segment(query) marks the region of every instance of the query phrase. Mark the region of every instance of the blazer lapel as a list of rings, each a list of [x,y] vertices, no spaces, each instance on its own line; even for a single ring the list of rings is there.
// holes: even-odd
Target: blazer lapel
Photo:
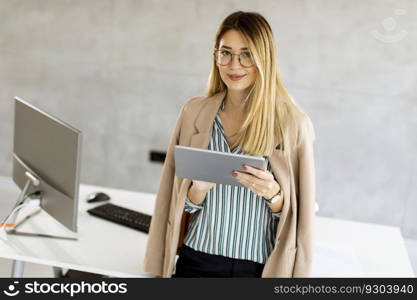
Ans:
[[[191,137],[190,142],[190,147],[203,148],[207,148],[212,132],[214,119],[217,114],[220,107],[222,101],[226,92],[225,91],[218,93],[207,99],[206,103],[201,109],[194,123],[196,131]]]

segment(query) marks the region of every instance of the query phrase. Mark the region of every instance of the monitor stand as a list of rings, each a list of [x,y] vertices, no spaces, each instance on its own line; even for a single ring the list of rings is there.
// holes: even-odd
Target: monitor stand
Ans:
[[[26,236],[41,237],[62,239],[69,240],[79,240],[75,237],[64,236],[42,233],[25,232],[17,231],[17,228],[32,217],[38,214],[42,210],[40,207],[35,211],[26,216],[21,220],[17,224],[16,222],[18,214],[21,209],[26,206],[25,202],[27,198],[35,199],[39,199],[39,201],[42,201],[42,192],[38,191],[30,194],[27,193],[33,185],[35,187],[40,185],[40,180],[31,174],[30,172],[26,171],[25,174],[28,179],[14,206],[11,211],[6,217],[2,223],[3,223],[5,233],[8,234]]]
[[[78,240],[74,237],[68,237],[62,236],[37,233],[21,232],[16,230],[18,226],[19,226],[32,217],[36,215],[41,211],[40,207],[34,212],[28,215],[17,223],[16,223],[18,212],[25,206],[25,202],[27,198],[35,199],[39,199],[39,201],[42,201],[42,192],[38,191],[30,194],[27,193],[33,185],[35,187],[40,185],[40,180],[31,174],[30,172],[26,171],[25,174],[28,179],[14,206],[9,214],[7,215],[2,223],[4,227],[4,231],[6,234],[27,236],[42,237],[62,239],[71,240]],[[24,261],[17,260],[13,260],[11,278],[22,278],[24,270]],[[62,273],[62,269],[54,266],[54,276],[57,277]],[[11,224],[10,228],[7,224]]]

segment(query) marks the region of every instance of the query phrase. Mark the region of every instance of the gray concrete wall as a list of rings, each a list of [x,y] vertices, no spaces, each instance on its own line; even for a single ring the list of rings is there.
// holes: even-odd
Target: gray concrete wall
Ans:
[[[12,97],[18,95],[74,125],[84,132],[82,182],[154,193],[158,188],[161,165],[149,162],[149,150],[165,150],[180,105],[190,97],[203,94],[209,71],[212,40],[217,26],[226,15],[236,10],[259,11],[270,21],[276,37],[281,71],[290,91],[311,117],[316,129],[317,200],[320,206],[320,215],[400,226],[405,237],[417,238],[417,219],[413,217],[417,209],[417,161],[415,153],[417,146],[417,90],[416,85],[417,63],[417,1],[394,1],[381,0],[365,1],[312,1],[302,0],[280,1],[226,1],[222,0],[202,1],[52,0],[48,1],[0,0],[0,175],[11,176],[12,124]]]

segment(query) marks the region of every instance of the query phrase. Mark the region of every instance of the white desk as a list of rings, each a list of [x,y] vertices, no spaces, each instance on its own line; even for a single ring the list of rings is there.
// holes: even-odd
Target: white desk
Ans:
[[[152,215],[155,195],[86,185],[81,185],[78,227],[78,241],[71,241],[54,239],[17,236],[10,235],[7,242],[0,241],[0,257],[9,259],[103,274],[114,277],[146,277],[150,275],[142,272],[147,235],[138,231],[115,224],[89,215],[85,210],[95,205],[86,203],[84,199],[90,192],[103,191],[111,195],[113,203],[147,213]],[[317,217],[317,224],[315,258],[313,265],[312,277],[415,277],[399,228],[387,226]],[[4,208],[9,210],[20,192],[10,179],[0,177],[0,192],[3,196],[0,201],[0,218]],[[45,215],[38,215],[20,227],[21,231],[45,231],[51,233],[59,230],[55,223]],[[63,234],[71,234],[63,230]]]
[[[316,238],[315,257],[313,262],[312,277],[415,277],[405,245],[400,229],[396,227],[349,221],[322,217],[316,217]]]

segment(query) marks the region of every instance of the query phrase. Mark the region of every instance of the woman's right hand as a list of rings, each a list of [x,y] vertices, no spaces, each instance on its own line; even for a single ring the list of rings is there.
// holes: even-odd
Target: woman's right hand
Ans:
[[[192,180],[192,182],[191,186],[188,191],[188,197],[190,201],[198,205],[202,204],[204,201],[208,192],[215,184],[215,183],[208,182],[195,180]]]
[[[208,182],[195,180],[192,180],[192,186],[194,186],[194,189],[200,192],[208,192],[213,186],[214,188],[215,183]]]

